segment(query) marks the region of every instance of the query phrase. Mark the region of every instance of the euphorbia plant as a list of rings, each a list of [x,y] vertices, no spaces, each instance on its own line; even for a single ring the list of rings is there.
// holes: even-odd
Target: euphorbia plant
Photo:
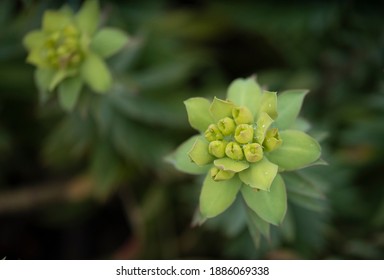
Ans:
[[[287,195],[283,178],[279,173],[297,170],[314,163],[320,158],[321,148],[317,141],[306,133],[296,129],[296,121],[304,98],[308,90],[290,90],[279,94],[261,89],[253,76],[247,79],[238,79],[232,82],[227,91],[227,98],[223,100],[215,97],[212,102],[204,98],[191,98],[185,101],[189,122],[199,133],[186,141],[168,158],[177,169],[192,174],[206,174],[200,195],[199,211],[203,221],[223,213],[235,200],[237,196],[241,195],[256,227],[262,232],[269,232],[269,224],[279,225],[283,221],[287,207]]]
[[[100,12],[98,1],[94,0],[87,0],[76,14],[67,5],[58,10],[49,10],[44,13],[42,23],[42,29],[30,31],[24,38],[24,44],[29,52],[27,61],[37,67],[35,74],[35,80],[43,101],[47,98],[49,93],[57,89],[61,106],[70,111],[74,107],[84,84],[88,86],[96,93],[106,93],[112,85],[112,76],[104,60],[117,52],[127,43],[128,37],[123,31],[113,28],[99,28]]]

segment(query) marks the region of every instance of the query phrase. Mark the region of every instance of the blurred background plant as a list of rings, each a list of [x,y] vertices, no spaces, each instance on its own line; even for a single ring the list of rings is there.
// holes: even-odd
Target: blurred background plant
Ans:
[[[42,13],[49,8],[58,9],[65,1],[8,1],[0,5],[0,232],[0,254],[12,259],[187,258],[311,258],[372,259],[384,257],[384,165],[382,159],[384,151],[384,99],[383,66],[384,33],[380,11],[377,7],[350,2],[342,4],[297,2],[287,5],[282,2],[264,4],[246,0],[229,3],[221,1],[135,1],[123,3],[116,1],[101,1],[103,22],[126,31],[132,38],[123,51],[107,60],[117,84],[108,96],[82,95],[77,111],[65,113],[54,99],[41,106],[33,79],[33,67],[25,63],[26,53],[22,46],[22,38],[27,32],[40,26]],[[301,191],[292,194],[285,223],[280,230],[272,229],[272,239],[256,251],[236,203],[223,215],[200,227],[191,227],[191,221],[200,190],[201,180],[178,172],[162,158],[195,132],[188,125],[183,101],[192,96],[223,97],[228,84],[236,78],[249,76],[257,73],[259,84],[277,92],[293,88],[307,88],[311,90],[305,100],[301,115],[311,122],[310,134],[322,141],[323,157],[331,164],[327,167],[317,166],[301,171],[300,176],[309,183]],[[327,192],[327,200],[310,190],[317,189]],[[81,6],[81,1],[74,0],[66,2],[75,9]],[[298,184],[294,175],[288,184]]]

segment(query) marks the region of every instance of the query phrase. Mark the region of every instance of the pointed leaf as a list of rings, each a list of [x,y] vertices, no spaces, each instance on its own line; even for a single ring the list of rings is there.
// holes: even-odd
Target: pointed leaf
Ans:
[[[41,50],[38,48],[34,48],[36,49],[32,49],[28,54],[26,61],[27,62],[41,68],[45,68],[48,66],[46,60],[45,61],[41,55]]]
[[[216,216],[220,214],[226,210],[234,201],[241,186],[241,182],[237,176],[235,176],[231,179],[223,181],[217,182],[213,180],[208,173],[204,181],[200,196],[200,210],[203,217],[207,218],[211,218]]]
[[[264,91],[261,97],[259,112],[259,117],[262,112],[263,112],[267,113],[272,119],[276,119],[277,115],[277,96],[276,92],[274,92]]]
[[[90,36],[95,32],[98,26],[100,11],[99,4],[97,0],[88,0],[83,3],[83,4],[81,8],[77,14],[76,15],[76,20],[78,27],[79,25],[80,30],[86,33]]]
[[[254,223],[253,223],[248,220],[247,222],[249,233],[251,237],[255,247],[256,248],[258,249],[260,247],[261,233],[257,227],[256,227]],[[254,212],[251,210],[250,210],[250,211]]]
[[[35,30],[30,32],[23,38],[23,43],[25,47],[29,50],[41,47],[44,44],[45,36],[44,32],[43,32],[39,30]]]
[[[270,162],[264,157],[261,161],[254,163],[250,164],[249,168],[239,173],[239,176],[242,182],[252,188],[255,188],[267,191],[269,190],[278,170],[278,166]]]
[[[61,105],[64,109],[68,111],[72,111],[75,106],[80,94],[83,83],[83,82],[80,77],[75,77],[73,78],[69,78],[65,80],[59,85],[58,89],[59,101]]]
[[[323,199],[325,199],[325,197],[321,190],[317,188],[315,184],[301,175],[297,172],[284,172],[283,175],[284,180],[286,184],[287,192],[291,193],[295,193],[312,198]]]
[[[48,69],[39,69],[39,68],[35,70],[34,75],[35,82],[39,91],[39,98],[41,102],[46,102],[49,94],[48,89],[52,79],[55,73],[55,71]]]
[[[279,115],[276,120],[276,126],[280,129],[286,129],[290,128],[294,125],[295,121],[299,114],[304,98],[308,92],[308,90],[289,90],[282,93],[278,95],[277,102],[277,106]]]
[[[296,229],[295,218],[290,210],[290,207],[288,207],[287,210],[284,220],[280,226],[280,229],[283,236],[285,240],[289,241],[287,242],[292,242],[295,240],[296,236]],[[287,196],[289,196],[288,193]]]
[[[232,82],[229,87],[227,93],[227,98],[233,102],[237,106],[246,106],[252,113],[254,116],[258,112],[261,96],[261,89],[256,81],[255,77],[250,77],[246,79],[237,79]]]
[[[58,31],[67,25],[71,23],[72,19],[68,14],[59,11],[55,11],[49,10],[45,12],[44,12],[42,24],[42,30],[45,32],[54,32]]]
[[[69,17],[73,17],[74,15],[74,13],[70,6],[68,4],[64,4],[59,10],[61,13],[67,15]]]
[[[284,182],[285,180],[288,196],[288,200],[300,206],[310,210],[317,211],[322,211],[326,209],[326,202],[325,197],[316,179],[317,178],[307,177],[298,172],[284,172]]]
[[[119,51],[128,41],[128,36],[122,31],[118,29],[112,28],[103,28],[95,34],[91,42],[91,49],[99,55],[104,58],[109,57]]]
[[[209,109],[213,118],[216,122],[226,117],[231,117],[232,115],[232,109],[234,108],[234,104],[231,101],[225,100],[220,99],[215,97]]]
[[[289,192],[288,195],[288,200],[292,203],[297,205],[303,208],[317,212],[322,212],[326,210],[327,208],[327,201],[323,199],[314,198],[299,194],[300,193],[293,193]]]
[[[202,174],[207,173],[210,167],[211,166],[207,166],[201,167],[192,162],[189,156],[188,157],[188,153],[192,148],[198,137],[201,137],[197,135],[190,138],[179,146],[172,154],[165,158],[166,161],[174,165],[176,169],[177,169],[186,173],[191,174]]]
[[[218,168],[222,170],[235,172],[239,172],[249,167],[249,165],[247,162],[243,161],[237,161],[226,157],[224,158],[214,160],[214,165]]]
[[[280,136],[283,142],[281,146],[277,149],[267,155],[269,160],[277,165],[282,168],[288,170],[292,170],[302,168],[311,163],[315,161],[320,157],[321,153],[321,148],[317,141],[311,137],[307,134],[303,132],[295,130],[288,130],[280,132]]]
[[[243,185],[241,192],[246,203],[256,214],[264,220],[275,225],[280,224],[283,220],[286,212],[287,206],[287,199],[284,181],[283,180],[280,175],[277,175],[274,180],[272,184],[269,192],[263,191],[257,191],[247,186]]]
[[[299,117],[297,117],[293,124],[294,125],[291,125],[290,129],[295,130],[300,130],[304,132],[310,131],[311,125],[306,119]],[[276,126],[280,128],[278,125]],[[279,117],[278,118],[279,120]]]
[[[254,138],[255,138],[256,142],[262,145],[263,142],[265,138],[266,133],[268,129],[273,122],[273,120],[270,116],[270,115],[265,112],[261,112],[261,113],[256,123],[256,126]]]
[[[91,88],[93,90],[98,93],[103,94],[101,93],[106,93],[111,86],[112,82],[112,78],[108,68],[104,61],[97,55],[90,53],[86,58],[82,66],[81,70],[81,74],[85,81]]]
[[[63,81],[63,80],[69,76],[69,72],[65,70],[57,70],[59,71],[55,71],[53,76],[50,82],[48,90],[51,91],[55,89],[59,83]]]
[[[209,154],[208,150],[209,142],[202,137],[202,136],[198,136],[196,140],[188,154],[192,161],[198,165],[201,166],[211,163],[214,159],[214,157],[213,156]]]
[[[211,116],[209,111],[210,103],[207,99],[199,97],[195,97],[197,98],[191,98],[185,101],[184,102],[187,111],[188,117],[189,122],[192,127],[200,131],[200,132],[204,132],[213,121],[213,119]]]
[[[308,165],[307,166],[307,167],[312,166],[317,166],[319,165],[324,166],[328,166],[329,164],[328,162],[321,158],[318,159],[310,164]]]
[[[241,196],[237,196],[235,200],[231,205],[225,212],[225,214],[217,216],[213,219],[209,219],[206,225],[209,229],[215,230],[225,234],[225,236],[230,238],[234,238],[239,235],[243,231],[246,224],[246,213],[244,207],[245,203]]]
[[[207,218],[202,216],[202,215],[198,206],[195,210],[191,223],[191,227],[200,226],[204,224],[207,220]]]
[[[246,209],[248,226],[249,229],[252,237],[257,246],[260,245],[255,242],[256,240],[261,239],[256,236],[260,234],[260,233],[268,240],[270,240],[270,223],[267,222],[261,218],[250,208],[246,205],[245,204]],[[256,238],[254,238],[254,234],[255,236]]]

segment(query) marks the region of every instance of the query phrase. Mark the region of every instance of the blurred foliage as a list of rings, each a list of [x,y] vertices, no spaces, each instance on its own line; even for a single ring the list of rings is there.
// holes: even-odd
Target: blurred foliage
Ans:
[[[123,3],[116,1],[101,1],[104,22],[127,31],[133,38],[125,50],[107,61],[116,79],[110,95],[99,96],[83,93],[77,111],[68,115],[53,101],[41,106],[33,79],[33,68],[25,63],[26,51],[22,49],[21,39],[29,31],[37,27],[45,9],[61,7],[63,1],[9,1],[0,2],[0,199],[19,199],[21,189],[36,197],[38,191],[59,190],[58,195],[42,196],[40,203],[11,211],[0,205],[0,258],[72,258],[264,258],[379,259],[384,257],[384,162],[384,90],[383,69],[384,31],[379,7],[349,2],[333,4],[324,2],[264,3],[253,1],[135,1]],[[193,96],[224,97],[227,85],[235,78],[249,76],[255,73],[263,86],[280,92],[290,88],[307,88],[311,90],[304,103],[302,116],[310,120],[309,133],[322,142],[323,154],[329,166],[316,166],[285,177],[290,194],[289,211],[281,229],[271,228],[271,240],[262,242],[259,250],[254,249],[246,224],[247,214],[235,203],[225,214],[200,227],[190,227],[202,180],[179,173],[163,161],[163,157],[194,133],[187,123],[183,100]],[[75,8],[80,7],[80,0],[72,0],[67,3]],[[297,184],[298,176],[309,183],[305,186]],[[327,199],[319,195],[317,190],[326,191]],[[46,197],[59,197],[50,201]]]

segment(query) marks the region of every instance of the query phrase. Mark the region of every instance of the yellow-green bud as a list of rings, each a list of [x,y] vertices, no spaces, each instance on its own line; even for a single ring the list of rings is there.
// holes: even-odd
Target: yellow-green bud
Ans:
[[[56,52],[52,49],[48,49],[46,53],[47,58],[50,59],[55,59],[56,57]]]
[[[59,66],[59,59],[57,57],[53,57],[55,58],[52,58],[48,60],[51,65],[56,68],[60,67]]]
[[[234,172],[226,171],[220,169],[216,167],[212,167],[210,171],[210,174],[213,180],[216,181],[222,181],[227,180],[232,178],[235,174]]]
[[[45,44],[43,44],[45,48],[54,48],[55,44],[52,40],[48,38],[44,43]]]
[[[263,157],[263,149],[261,145],[257,143],[252,143],[244,145],[243,149],[245,157],[248,162],[256,162],[262,159]]]
[[[225,150],[227,143],[226,141],[215,140],[211,142],[210,141],[208,149],[210,154],[218,158],[221,158],[225,156]]]
[[[81,61],[81,55],[77,54],[76,54],[72,56],[71,56],[70,60],[70,64],[73,66],[77,64]]]
[[[70,66],[74,66],[78,64],[82,60],[82,56],[79,39],[79,30],[73,25],[67,25],[62,29],[51,33],[47,39],[44,43],[45,50],[44,51],[43,56],[45,60],[51,67],[64,69]]]
[[[50,43],[52,43],[57,44],[55,43],[59,40],[60,36],[60,32],[56,31],[57,32],[52,33],[49,38]]]
[[[232,109],[232,115],[236,124],[249,124],[253,122],[253,116],[250,110],[246,107],[242,106],[243,107],[236,107]]]
[[[68,49],[72,51],[77,49],[76,48],[78,47],[78,40],[76,40],[76,39],[72,37],[67,37],[69,38],[66,38],[64,43],[67,48]]]
[[[269,152],[277,149],[282,143],[282,139],[281,139],[277,128],[273,128],[268,130],[267,130],[264,142],[263,141],[263,145],[266,151],[270,151]]]
[[[244,156],[242,149],[238,143],[234,142],[229,142],[231,143],[228,143],[225,150],[225,154],[230,158],[236,160],[241,160],[245,157]]]
[[[237,142],[243,144],[247,143],[252,142],[254,133],[253,127],[251,125],[245,124],[241,124],[236,127],[236,128],[234,137]]]
[[[63,32],[65,36],[75,36],[79,34],[79,30],[78,32],[77,28],[72,25],[69,25],[64,28]]]
[[[57,52],[58,55],[60,56],[67,55],[68,53],[68,48],[64,45],[60,45],[62,46],[58,47]]]
[[[235,123],[233,119],[228,117],[225,117],[219,121],[217,125],[222,134],[226,136],[231,134],[234,132],[235,128]]]
[[[205,138],[210,142],[216,140],[221,140],[223,139],[223,135],[222,134],[218,128],[215,124],[210,124],[212,125],[209,125],[207,130],[205,132]]]

